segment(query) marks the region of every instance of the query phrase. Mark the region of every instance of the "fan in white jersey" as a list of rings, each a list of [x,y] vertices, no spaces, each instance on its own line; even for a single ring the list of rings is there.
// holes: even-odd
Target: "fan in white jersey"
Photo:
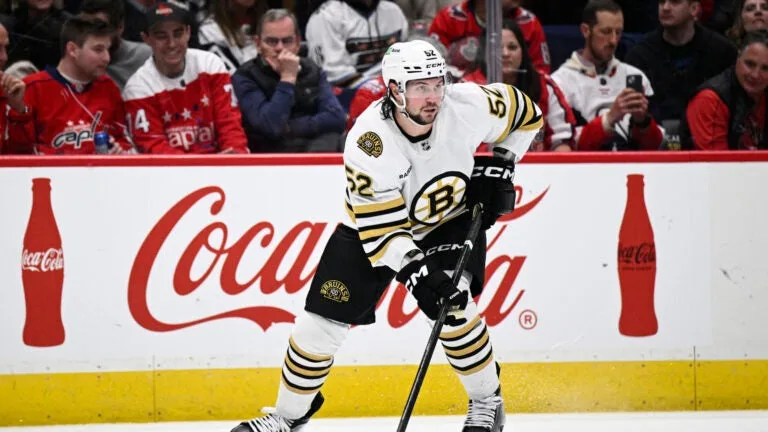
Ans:
[[[485,258],[485,232],[479,236],[458,287],[452,284],[450,276],[471,221],[466,208],[483,203],[485,229],[514,207],[514,164],[522,158],[542,125],[541,111],[529,97],[513,87],[501,84],[482,86],[470,83],[447,85],[445,61],[430,43],[420,40],[391,45],[382,62],[383,79],[388,86],[387,95],[363,112],[347,136],[344,159],[348,185],[345,192],[346,218],[331,237],[324,250],[306,300],[305,312],[298,316],[289,339],[275,413],[239,424],[232,432],[283,432],[300,430],[325,401],[320,391],[351,325],[373,324],[376,303],[394,278],[406,285],[421,309],[432,321],[437,317],[441,298],[452,306],[439,338],[448,360],[469,397],[468,410],[462,432],[501,432],[505,421],[498,366],[495,360],[487,328],[472,298],[479,294],[484,284]],[[488,142],[499,157],[473,156],[479,143]]]

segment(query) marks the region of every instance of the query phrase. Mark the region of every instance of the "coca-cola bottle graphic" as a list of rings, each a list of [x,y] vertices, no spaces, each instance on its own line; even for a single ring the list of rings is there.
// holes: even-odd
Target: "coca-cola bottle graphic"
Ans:
[[[26,318],[23,331],[23,341],[27,346],[46,347],[61,345],[65,339],[65,332],[62,320],[61,308],[64,273],[64,261],[61,238],[54,215],[51,203],[51,187],[49,178],[33,178],[32,183],[32,205],[30,217],[23,241],[22,264],[22,278],[26,307]]]
[[[619,330],[622,335],[639,337],[655,335],[659,329],[654,302],[656,270],[656,259],[654,235],[644,198],[644,176],[640,174],[628,174],[627,179],[627,202],[619,233],[618,252],[618,269],[621,297],[621,312],[619,322]]]

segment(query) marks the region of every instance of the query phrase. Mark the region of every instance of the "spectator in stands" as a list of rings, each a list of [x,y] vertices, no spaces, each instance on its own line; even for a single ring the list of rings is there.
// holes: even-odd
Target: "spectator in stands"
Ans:
[[[295,16],[286,9],[273,9],[266,12],[258,26],[256,39],[261,55],[241,66],[232,78],[235,91],[240,103],[251,152],[335,152],[341,150],[345,118],[344,110],[336,98],[327,80],[325,72],[310,59],[298,57],[300,37]]]
[[[465,0],[441,10],[432,22],[428,33],[437,35],[443,45],[450,48],[453,43],[468,36],[480,37],[485,33],[486,0]],[[502,12],[505,19],[515,20],[522,30],[534,65],[540,72],[549,74],[551,68],[549,50],[543,28],[537,17],[530,11],[520,6],[521,0],[502,0]]]
[[[768,0],[741,0],[739,12],[735,18],[732,26],[728,29],[726,35],[737,45],[741,47],[742,39],[747,32],[751,32],[756,30],[768,28]]]
[[[188,48],[191,30],[187,22],[187,10],[175,2],[159,2],[147,12],[148,25],[147,32],[142,34],[145,42],[152,48],[153,56],[129,79],[123,92],[131,128],[137,146],[145,153],[181,154],[190,153],[247,153],[247,141],[241,125],[241,116],[228,72],[219,57],[206,51]]]
[[[123,0],[126,12],[125,25],[123,36],[126,40],[137,42],[142,42],[142,34],[148,27],[148,12],[158,3],[157,0]],[[199,46],[199,41],[198,34],[199,28],[198,21],[199,5],[197,1],[171,0],[166,0],[174,3],[179,7],[186,9],[188,12],[185,18],[185,22],[189,25],[191,30],[189,46],[195,48]]]
[[[395,0],[410,23],[423,22],[429,24],[434,18],[439,10],[452,5],[455,0]]]
[[[612,0],[590,0],[584,10],[580,29],[585,39],[585,47],[575,52],[552,76],[565,95],[576,116],[578,126],[576,130],[576,146],[578,150],[620,149],[659,149],[663,139],[662,131],[648,111],[649,103],[647,98],[653,95],[652,87],[642,71],[615,58],[614,54],[623,29],[623,16],[621,8]]]
[[[716,0],[713,13],[709,20],[705,23],[707,27],[721,34],[726,34],[728,29],[731,27],[739,14],[743,0]]]
[[[367,80],[357,88],[351,101],[346,124],[346,131],[350,130],[359,115],[371,104],[377,101],[386,94],[387,89],[384,83],[382,75],[380,74]],[[448,58],[446,47],[441,44],[435,37],[416,34],[410,34],[407,41],[418,40],[423,40],[428,42],[433,45],[443,58]]]
[[[696,23],[696,17],[700,12],[700,0],[658,0],[658,13],[661,27],[646,36],[632,48],[625,58],[626,62],[639,68],[649,79],[655,94],[652,105],[656,111],[654,115],[657,121],[679,122],[688,101],[697,87],[710,78],[718,74],[733,64],[737,54],[737,48],[724,37]]]
[[[39,71],[48,66],[55,66],[60,60],[60,35],[63,23],[70,15],[56,7],[53,0],[22,0],[17,9],[13,11],[8,22],[8,30],[13,36],[9,56],[8,63],[12,64],[21,60],[27,60],[32,62]]]
[[[215,53],[221,58],[231,75],[242,65],[257,56],[258,51],[251,35],[251,26],[257,24],[260,17],[264,12],[262,8],[263,2],[255,0],[220,0],[211,3],[207,15],[200,25],[200,48]]]
[[[768,111],[765,104],[768,99],[768,30],[762,29],[746,34],[736,64],[719,75],[704,83],[687,107],[685,119],[681,134],[682,146],[687,149],[712,150],[752,150],[757,149],[768,150],[768,134],[766,130]]]
[[[115,82],[122,91],[127,81],[152,54],[151,49],[145,44],[126,40],[122,38],[124,28],[125,8],[123,2],[112,0],[82,0],[80,16],[103,20],[112,26],[115,30],[109,52],[110,56],[110,63],[107,69],[107,73]]]
[[[406,40],[408,30],[408,22],[397,4],[387,0],[327,0],[310,16],[306,31],[306,37],[309,47],[308,56],[327,73],[328,79],[332,85],[343,87],[355,86],[360,77],[372,77],[379,73],[380,63],[387,48],[395,42]]]
[[[16,110],[23,110],[24,102],[25,83],[20,79],[10,74],[4,73],[8,58],[7,52],[10,41],[8,32],[4,25],[0,24],[0,113],[4,114],[0,116],[0,153],[10,152],[11,149],[5,145],[7,137],[7,118],[5,114],[10,107],[15,107]]]
[[[512,85],[521,90],[537,103],[541,110],[545,121],[545,125],[542,136],[533,141],[530,150],[535,151],[568,151],[573,149],[575,145],[573,139],[576,122],[573,112],[560,89],[549,75],[538,72],[533,65],[522,31],[515,21],[505,20],[502,25],[502,82]],[[487,84],[486,71],[486,63],[482,61],[481,66],[463,77],[464,81],[476,83],[482,85]]]
[[[106,132],[110,135],[111,153],[120,153],[134,149],[124,124],[125,111],[118,87],[105,73],[109,60],[109,47],[114,30],[106,22],[78,17],[72,17],[64,23],[61,34],[62,56],[57,67],[51,67],[23,78],[26,85],[22,104],[12,104],[8,114],[9,140],[17,153],[58,154],[91,154],[95,152],[94,137],[97,132]]]

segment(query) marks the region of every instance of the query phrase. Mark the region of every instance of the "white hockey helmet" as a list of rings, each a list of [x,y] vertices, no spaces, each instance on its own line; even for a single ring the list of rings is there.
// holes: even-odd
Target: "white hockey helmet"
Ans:
[[[425,40],[414,40],[406,42],[397,42],[389,47],[382,60],[382,73],[384,82],[386,86],[394,79],[400,92],[405,92],[406,83],[412,80],[445,77],[446,73],[446,63],[444,58],[436,47]]]

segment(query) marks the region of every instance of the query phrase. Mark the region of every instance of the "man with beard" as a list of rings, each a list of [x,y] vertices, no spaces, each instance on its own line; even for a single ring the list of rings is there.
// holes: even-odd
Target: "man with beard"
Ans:
[[[62,56],[57,67],[48,67],[44,70],[23,78],[26,88],[22,105],[11,104],[8,114],[9,139],[14,147],[25,153],[52,154],[92,154],[96,152],[94,138],[96,133],[106,132],[110,135],[111,153],[119,153],[133,149],[124,124],[125,112],[119,89],[105,73],[109,60],[109,51],[113,30],[106,22],[78,17],[72,17],[64,23],[61,34]]]
[[[639,68],[647,75],[656,94],[652,104],[657,108],[656,119],[660,121],[679,121],[688,101],[695,89],[705,81],[734,64],[737,53],[736,47],[724,37],[698,24],[696,18],[700,13],[700,0],[659,0],[658,5],[658,15],[661,27],[649,34],[634,46],[625,58],[626,62]]]
[[[591,0],[584,9],[580,29],[586,41],[585,47],[575,52],[552,76],[565,95],[575,114],[577,121],[576,136],[576,149],[584,151],[591,150],[658,149],[662,143],[663,133],[649,112],[649,103],[647,98],[653,95],[653,90],[646,76],[637,68],[617,60],[614,55],[623,30],[623,16],[621,8],[612,0]]]
[[[116,83],[122,91],[127,81],[151,55],[151,48],[145,44],[126,40],[122,38],[124,30],[125,8],[124,2],[112,0],[84,0],[80,6],[81,16],[102,20],[111,25],[115,30],[110,48],[110,63],[107,69],[107,73]]]
[[[542,126],[542,113],[533,101],[518,89],[498,82],[483,86],[470,83],[447,85],[445,60],[429,42],[419,40],[393,44],[382,59],[382,73],[388,94],[363,112],[348,133],[343,157],[348,183],[344,195],[346,213],[326,245],[306,299],[305,311],[297,317],[289,339],[275,413],[239,424],[232,432],[285,432],[301,430],[325,400],[320,391],[351,326],[375,323],[375,307],[393,278],[405,284],[426,316],[435,321],[443,298],[451,307],[439,337],[449,362],[470,399],[462,432],[499,432],[504,428],[505,418],[499,375],[487,329],[473,300],[480,293],[484,284],[486,237],[481,231],[457,287],[450,278],[461,250],[472,219],[467,210],[482,202],[484,230],[491,226],[499,216],[514,210],[514,166],[524,155]],[[497,157],[473,156],[478,142],[488,142]]]

